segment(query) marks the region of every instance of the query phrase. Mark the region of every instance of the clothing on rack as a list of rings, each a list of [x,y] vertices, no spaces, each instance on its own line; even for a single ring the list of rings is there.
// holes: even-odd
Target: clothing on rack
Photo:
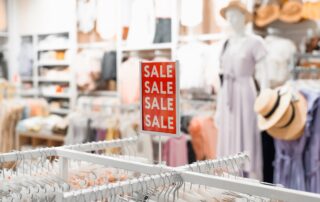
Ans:
[[[32,76],[33,72],[33,57],[34,55],[32,43],[33,42],[23,41],[21,45],[21,46],[18,58],[19,64],[19,71],[21,76],[30,77]]]
[[[99,34],[102,39],[107,40],[112,39],[115,37],[117,29],[117,0],[97,0],[96,13],[96,30]]]
[[[297,49],[294,43],[288,39],[270,35],[265,38],[265,43],[268,54],[266,56],[265,60],[265,64],[261,64],[261,68],[257,68],[256,77],[260,84],[261,84],[261,88],[275,88],[281,86],[286,83],[286,82],[290,77],[290,69],[289,65],[291,60],[295,53],[296,53]]]
[[[302,89],[301,91],[308,101],[308,111],[306,127],[305,132],[308,137],[308,141],[306,147],[304,155],[305,172],[306,180],[306,190],[312,192],[316,193],[320,193],[320,123],[320,91],[312,89]]]
[[[263,163],[263,181],[269,183],[273,183],[274,175],[274,170],[273,163],[275,159],[275,150],[274,141],[272,137],[265,131],[262,131],[261,134],[262,145]]]
[[[184,134],[177,138],[171,138],[164,144],[163,149],[162,156],[162,160],[166,162],[166,165],[173,167],[182,166],[188,164],[188,160],[187,143],[186,135]]]
[[[102,51],[94,50],[81,50],[76,56],[74,62],[74,67],[76,70],[76,76],[77,86],[82,90],[86,91],[90,91],[94,90],[97,86],[97,81],[99,80],[101,72],[101,60],[103,56],[103,52]]]
[[[104,81],[112,80],[116,80],[117,76],[117,71],[116,56],[116,52],[114,51],[109,51],[111,52],[106,52],[103,54],[102,61],[101,79]]]
[[[140,59],[136,57],[130,57],[129,59],[122,63],[120,68],[119,71],[119,89],[121,101],[121,103],[126,104],[130,104],[137,103],[139,100],[140,85],[139,80],[139,69]]]
[[[299,139],[292,141],[275,140],[276,153],[274,173],[274,183],[282,184],[286,187],[299,190],[320,193],[319,183],[320,175],[319,169],[320,151],[320,133],[319,122],[317,122],[319,116],[320,102],[320,91],[313,89],[300,86],[297,84],[296,85],[307,100],[308,104],[307,120],[303,135]]]
[[[217,130],[213,121],[212,117],[204,117],[198,116],[200,117],[194,117],[191,121],[188,129],[190,133],[192,140],[192,145],[196,155],[196,159],[199,160],[213,159],[216,158],[217,140]]]
[[[262,150],[260,133],[258,129],[256,116],[253,107],[257,93],[253,78],[256,64],[267,55],[262,39],[252,35],[250,35],[243,38],[243,41],[233,47],[228,43],[221,57],[221,69],[223,76],[223,83],[218,95],[217,106],[216,121],[219,134],[218,135],[218,156],[220,157],[243,151],[248,151],[251,159],[250,164],[246,165],[246,170],[250,175],[258,179],[262,179]]]
[[[131,17],[127,42],[128,47],[129,46],[138,46],[138,47],[147,45],[151,45],[155,34],[155,14],[154,5],[153,1],[147,0],[134,0],[132,4],[131,11]]]
[[[193,27],[201,23],[203,19],[203,0],[182,0],[181,3],[181,14],[180,16],[181,24],[185,26],[192,27]],[[192,15],[189,14],[192,13]]]
[[[21,118],[23,109],[23,107],[22,103],[16,100],[3,100],[1,101],[0,114],[0,153],[7,152],[11,151],[15,149],[15,145],[16,131],[15,129],[18,122]]]
[[[77,10],[78,28],[79,30],[84,33],[87,33],[93,30],[94,28],[94,23],[96,19],[96,10],[97,4],[96,0],[78,0],[77,3]]]
[[[0,31],[5,32],[3,31],[7,31],[7,10],[8,6],[7,5],[7,1],[5,0],[1,0],[0,3]]]
[[[167,43],[171,42],[171,35],[172,37],[171,28],[171,23],[172,23],[170,18],[157,18],[156,21],[156,26],[155,35],[153,41],[153,43]]]
[[[204,70],[205,52],[207,47],[208,46],[204,44],[199,42],[193,42],[179,47],[177,54],[177,57],[180,63],[180,88],[183,89],[188,89],[193,87],[196,88],[200,88],[204,86],[204,80],[203,78],[205,74]]]
[[[0,53],[0,78],[4,78],[4,79],[8,80],[8,69],[6,59],[5,60],[4,55],[1,51]]]

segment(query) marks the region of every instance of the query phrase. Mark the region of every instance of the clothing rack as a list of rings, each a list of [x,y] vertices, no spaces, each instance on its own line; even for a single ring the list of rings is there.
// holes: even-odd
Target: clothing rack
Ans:
[[[55,156],[60,157],[60,174],[63,179],[68,179],[68,160],[72,160],[83,161],[125,170],[138,172],[151,175],[127,181],[120,182],[110,185],[97,186],[81,190],[62,193],[55,193],[58,195],[57,202],[68,201],[78,196],[89,198],[89,200],[98,200],[99,194],[106,193],[112,195],[124,193],[128,193],[132,191],[144,189],[143,187],[152,186],[163,186],[165,184],[165,179],[169,179],[168,186],[172,186],[172,182],[180,182],[180,186],[184,182],[227,190],[262,197],[293,202],[302,202],[300,201],[317,202],[320,200],[320,195],[282,188],[244,180],[240,178],[235,177],[235,179],[208,175],[201,173],[197,173],[189,171],[188,167],[179,167],[175,168],[162,165],[154,165],[100,155],[73,150],[62,147],[55,148],[49,148],[23,152],[14,152],[10,154],[1,154],[0,159],[7,161],[23,160],[25,158],[44,157],[44,155],[49,156]],[[228,159],[244,159],[245,154],[239,154]],[[200,162],[190,166],[190,167],[205,166],[207,162],[201,162]],[[84,146],[87,150],[94,150],[97,148],[93,148],[95,143],[94,142],[89,148],[88,145]],[[82,147],[81,145],[77,147],[75,145],[74,148]]]
[[[78,196],[87,197],[91,199],[98,196],[97,192],[112,194],[119,194],[137,190],[141,190],[142,187],[150,186],[154,184],[157,186],[163,185],[164,177],[166,175],[173,176],[183,182],[188,182],[192,184],[202,185],[220,189],[233,191],[263,197],[293,202],[302,202],[300,201],[317,202],[320,200],[320,195],[309,193],[273,186],[245,181],[241,181],[236,179],[228,179],[223,177],[211,176],[204,174],[187,171],[180,168],[176,168],[156,166],[134,162],[125,161],[113,158],[102,156],[96,156],[92,154],[83,154],[80,152],[75,151],[59,150],[59,154],[72,159],[75,158],[78,160],[85,160],[93,163],[97,163],[108,166],[114,166],[117,168],[140,172],[148,174],[153,174],[153,176],[139,178],[134,180],[116,183],[115,185],[108,185],[98,186],[79,191],[75,191],[63,193],[59,196],[58,201],[68,201],[68,200]],[[107,158],[112,161],[107,162]],[[169,171],[169,175],[165,173]]]

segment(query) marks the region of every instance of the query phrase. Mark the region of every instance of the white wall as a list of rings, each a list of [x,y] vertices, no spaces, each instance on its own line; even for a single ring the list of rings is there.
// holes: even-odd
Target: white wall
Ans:
[[[74,27],[74,16],[76,11],[76,7],[75,0],[16,0],[16,13],[17,17],[18,29],[19,34],[27,34],[50,33],[68,31]]]

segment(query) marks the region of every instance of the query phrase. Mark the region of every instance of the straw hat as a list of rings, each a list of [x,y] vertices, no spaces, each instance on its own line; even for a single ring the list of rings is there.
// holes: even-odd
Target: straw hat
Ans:
[[[280,8],[278,4],[273,4],[275,3],[271,4],[270,4],[259,7],[256,11],[255,24],[260,27],[263,27],[273,22],[279,18],[280,14]]]
[[[226,19],[226,12],[230,9],[234,8],[239,10],[240,11],[244,14],[246,19],[246,23],[247,23],[252,20],[252,16],[250,12],[247,9],[245,5],[238,0],[234,0],[230,2],[229,3],[229,4],[221,9],[220,12],[221,16]]]
[[[270,135],[277,139],[286,140],[295,140],[299,138],[303,134],[306,121],[307,117],[307,102],[305,98],[299,93],[296,94],[298,95],[294,95],[289,107],[288,108],[285,113],[277,123],[271,128],[267,130]]]
[[[281,21],[289,23],[294,23],[300,21],[302,17],[302,13],[303,7],[302,3],[300,1],[292,0],[287,2],[282,6],[282,7],[279,18]]]
[[[292,96],[288,89],[284,88],[275,90],[267,89],[261,91],[255,102],[254,109],[258,114],[258,125],[261,130],[266,130],[270,128],[276,124],[281,118],[286,111],[290,103]]]

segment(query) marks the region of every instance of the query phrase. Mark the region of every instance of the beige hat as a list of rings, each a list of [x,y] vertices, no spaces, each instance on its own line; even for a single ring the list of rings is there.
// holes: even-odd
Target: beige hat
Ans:
[[[282,116],[286,111],[290,103],[292,96],[288,89],[286,88],[280,88],[275,90],[267,89],[264,90],[260,93],[255,102],[254,109],[258,114],[258,125],[261,130],[266,130],[270,128],[276,124],[281,118]]]
[[[299,138],[303,134],[306,121],[307,117],[307,102],[305,98],[299,93],[296,94],[298,95],[294,95],[289,107],[288,108],[285,113],[277,123],[271,128],[267,130],[270,135],[277,139],[286,140],[295,140]]]
[[[230,8],[235,8],[239,10],[244,14],[246,19],[246,23],[252,20],[252,16],[250,12],[247,9],[245,5],[238,0],[234,0],[230,2],[229,3],[229,4],[221,9],[220,12],[221,16],[224,18],[226,18],[226,14],[227,10],[232,9]]]
[[[298,22],[302,19],[302,15],[303,5],[300,1],[295,0],[291,0],[291,1],[286,2],[282,7],[279,18],[282,21],[288,23],[293,23]]]
[[[260,7],[256,10],[255,23],[257,26],[262,27],[266,26],[278,19],[280,15],[280,6],[277,4],[274,3],[272,4],[265,5]]]

